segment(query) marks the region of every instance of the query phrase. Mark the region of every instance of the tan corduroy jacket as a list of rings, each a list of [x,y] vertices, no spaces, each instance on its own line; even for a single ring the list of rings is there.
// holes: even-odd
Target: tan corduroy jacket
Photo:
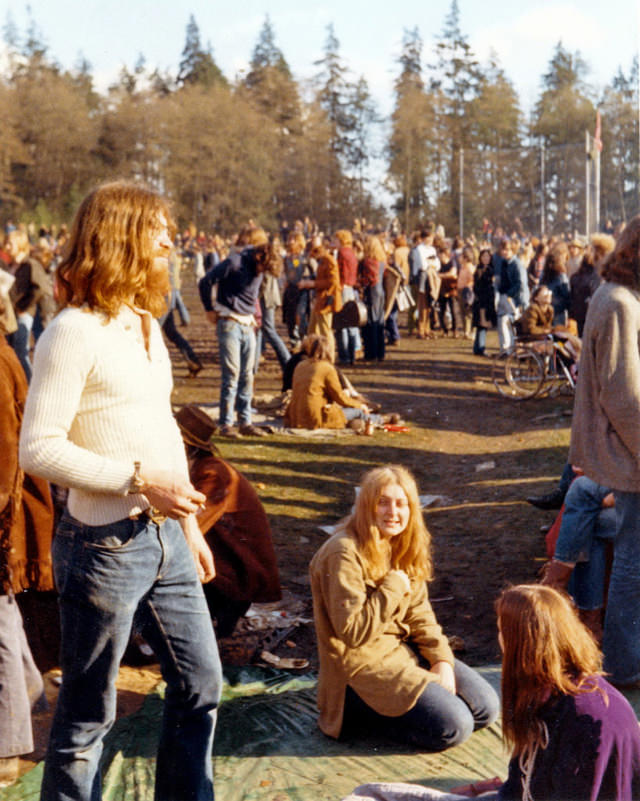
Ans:
[[[342,726],[346,686],[350,685],[366,704],[383,716],[399,716],[411,709],[426,686],[435,676],[419,664],[418,657],[409,642],[415,646],[422,657],[431,665],[443,661],[453,665],[454,656],[429,604],[425,582],[411,581],[411,590],[406,593],[403,578],[393,571],[376,583],[368,576],[356,542],[348,533],[340,530],[314,556],[310,568],[312,594],[320,665],[318,687],[319,726],[326,735],[339,737]]]
[[[605,283],[600,286],[591,299],[584,329],[571,436],[570,461],[584,470],[585,474],[603,486],[627,492],[640,492],[640,293],[613,283]]]

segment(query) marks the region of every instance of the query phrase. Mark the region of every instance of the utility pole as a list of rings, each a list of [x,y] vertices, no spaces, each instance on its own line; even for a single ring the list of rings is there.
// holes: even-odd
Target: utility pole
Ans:
[[[459,156],[459,234],[461,238],[463,238],[464,218],[464,148],[461,146]]]
[[[544,140],[541,140],[540,147],[540,224],[541,236],[545,236],[546,222],[545,195],[545,151]]]

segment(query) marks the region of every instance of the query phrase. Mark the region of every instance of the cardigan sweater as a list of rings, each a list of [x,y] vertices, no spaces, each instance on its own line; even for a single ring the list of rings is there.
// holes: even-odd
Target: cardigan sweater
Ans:
[[[582,468],[585,474],[601,485],[625,492],[640,492],[640,292],[609,282],[601,285],[591,299],[584,329],[574,409],[569,460]]]
[[[531,772],[530,790],[534,801],[626,801],[640,797],[640,729],[633,710],[627,700],[601,676],[593,676],[588,679],[597,689],[575,695],[553,696],[540,710],[540,717],[546,725],[549,735],[548,747],[538,750]],[[498,792],[499,801],[520,801],[523,796],[523,775],[516,757],[510,761],[508,779]]]
[[[39,338],[35,353],[33,376],[27,399],[20,443],[20,461],[23,469],[70,489],[67,505],[72,516],[86,525],[104,525],[139,513],[150,506],[143,494],[127,494],[136,461],[188,477],[185,449],[171,409],[172,376],[169,356],[157,322],[146,312],[125,307],[112,319],[86,309],[68,307],[58,315]],[[141,321],[149,331],[148,352],[140,332]]]
[[[338,738],[342,727],[346,687],[351,686],[364,702],[381,715],[398,717],[411,709],[429,682],[437,677],[421,664],[414,648],[430,666],[443,660],[453,666],[453,654],[431,608],[425,582],[412,580],[409,592],[401,576],[392,571],[376,582],[369,576],[355,540],[345,530],[340,530],[320,548],[311,561],[310,570],[314,615],[318,646],[319,666],[317,702],[320,713],[319,726],[325,734]]]

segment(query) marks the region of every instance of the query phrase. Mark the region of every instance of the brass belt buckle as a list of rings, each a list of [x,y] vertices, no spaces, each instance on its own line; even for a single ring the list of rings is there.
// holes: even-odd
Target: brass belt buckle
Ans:
[[[159,512],[159,510],[154,507],[149,507],[147,512],[149,519],[157,525],[160,526],[167,520],[167,516]]]

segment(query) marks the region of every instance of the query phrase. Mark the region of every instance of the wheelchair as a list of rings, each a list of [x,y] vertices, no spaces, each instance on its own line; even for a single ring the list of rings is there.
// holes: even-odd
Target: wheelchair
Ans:
[[[553,396],[564,391],[572,394],[575,390],[575,359],[564,340],[551,334],[540,337],[535,337],[524,335],[518,322],[512,323],[514,330],[514,343],[508,352],[494,357],[492,369],[492,381],[501,395],[513,400],[524,400],[546,396]]]

